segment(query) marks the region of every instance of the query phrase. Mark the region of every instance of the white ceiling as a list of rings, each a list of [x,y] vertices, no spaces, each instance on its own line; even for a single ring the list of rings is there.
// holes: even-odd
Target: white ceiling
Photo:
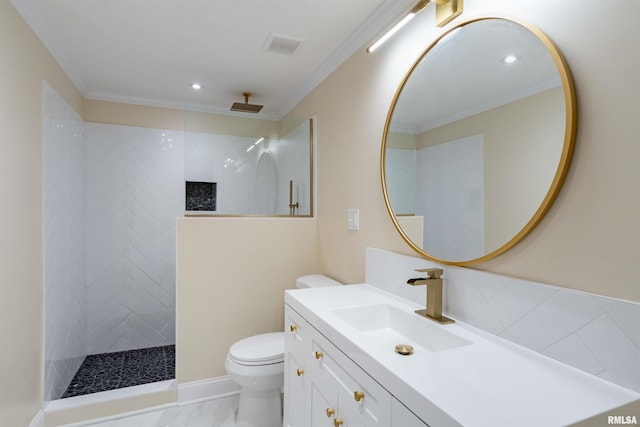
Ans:
[[[243,102],[242,91],[253,93],[249,103],[265,105],[262,112],[251,117],[280,119],[338,66],[358,49],[362,48],[410,7],[416,0],[11,0],[14,5],[86,98],[245,116],[249,113],[232,113],[228,111],[233,102]],[[265,50],[269,36],[275,35],[302,41],[292,56]],[[189,85],[196,80],[204,88],[197,93]]]

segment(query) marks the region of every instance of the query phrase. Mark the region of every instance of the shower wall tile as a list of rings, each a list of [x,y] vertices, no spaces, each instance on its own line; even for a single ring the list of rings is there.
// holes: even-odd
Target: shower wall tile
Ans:
[[[85,284],[86,268],[84,220],[85,216],[84,121],[50,85],[43,83],[43,141],[44,197],[43,201],[45,316],[45,366],[44,401],[53,400],[61,396],[87,353],[86,327],[87,321]]]
[[[86,157],[87,179],[87,289],[89,353],[94,354],[175,344],[175,220],[184,213],[183,133],[162,130],[92,123],[87,123],[87,144]]]
[[[425,304],[425,292],[424,287],[419,291],[405,284],[408,278],[420,276],[414,270],[420,268],[439,267],[444,269],[444,310],[446,314],[456,319],[599,377],[636,391],[640,391],[640,304],[566,289],[541,283],[527,281],[460,267],[440,265],[424,259],[371,248],[366,249],[366,283],[420,304]]]
[[[294,181],[294,193],[293,200],[300,202],[297,214],[310,214],[310,184],[310,165],[309,122],[306,121],[278,140],[267,140],[255,146],[256,138],[194,132],[186,132],[184,147],[185,180],[189,181],[216,182],[216,214],[262,214],[266,215],[281,214],[289,214],[289,180]]]
[[[305,120],[277,141],[271,142],[269,147],[275,159],[277,166],[277,181],[276,214],[289,214],[289,181],[293,180],[293,202],[300,203],[295,214],[304,215],[311,214],[310,197],[310,145],[311,131],[309,121]]]
[[[186,132],[184,154],[185,180],[189,181],[216,182],[216,213],[223,214],[240,214],[257,213],[257,208],[255,202],[255,184],[254,179],[258,158],[262,148],[259,146],[247,152],[247,148],[255,144],[256,138],[193,132]]]

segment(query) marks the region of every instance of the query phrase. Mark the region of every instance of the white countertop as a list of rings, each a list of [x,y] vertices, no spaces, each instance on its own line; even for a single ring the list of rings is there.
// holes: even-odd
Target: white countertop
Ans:
[[[333,311],[339,308],[383,304],[388,304],[410,313],[422,307],[367,284],[323,288],[290,290],[285,292],[285,302],[301,315],[390,392],[432,427],[464,425],[469,427],[560,426],[577,422],[611,409],[640,399],[640,394],[619,386],[460,322],[448,325],[440,325],[428,319],[420,318],[467,340],[471,344],[440,351],[429,351],[417,346],[412,356],[399,356],[387,342],[359,330]]]

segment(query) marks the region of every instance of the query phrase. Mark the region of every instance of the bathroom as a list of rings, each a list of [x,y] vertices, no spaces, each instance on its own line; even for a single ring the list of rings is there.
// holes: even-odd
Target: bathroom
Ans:
[[[380,144],[388,109],[399,82],[412,62],[442,30],[434,26],[432,8],[428,8],[376,54],[355,53],[292,109],[292,114],[316,118],[316,216],[291,220],[276,218],[181,218],[178,222],[177,256],[178,272],[177,318],[178,386],[192,384],[224,376],[223,360],[230,344],[241,337],[282,329],[283,304],[263,305],[261,301],[282,301],[282,290],[292,288],[296,277],[317,271],[347,284],[364,282],[367,246],[414,256],[389,219],[380,187]],[[571,69],[576,87],[579,115],[575,154],[565,182],[552,208],[528,237],[506,253],[471,268],[640,303],[640,230],[636,222],[640,212],[637,183],[640,178],[640,131],[638,127],[640,82],[638,4],[635,0],[614,0],[618,7],[597,0],[552,0],[540,2],[466,0],[462,19],[495,15],[524,19],[540,27],[559,46]],[[0,174],[4,202],[0,211],[2,255],[0,259],[1,283],[0,426],[26,426],[43,417],[44,309],[42,230],[42,127],[42,80],[46,80],[87,120],[135,126],[180,127],[182,117],[176,112],[130,105],[122,106],[83,99],[8,1],[0,4],[1,120],[3,132]],[[150,402],[123,401],[110,408],[94,408],[93,418],[176,401],[176,392],[169,391]],[[360,209],[360,230],[347,230],[347,209]],[[241,317],[242,321],[230,328],[230,319]]]

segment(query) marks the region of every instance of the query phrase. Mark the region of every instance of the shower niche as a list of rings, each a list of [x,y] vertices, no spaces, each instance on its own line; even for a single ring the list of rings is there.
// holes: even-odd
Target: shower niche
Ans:
[[[190,181],[186,181],[185,192],[185,210],[188,212],[216,212],[216,205],[217,183],[213,182]]]

